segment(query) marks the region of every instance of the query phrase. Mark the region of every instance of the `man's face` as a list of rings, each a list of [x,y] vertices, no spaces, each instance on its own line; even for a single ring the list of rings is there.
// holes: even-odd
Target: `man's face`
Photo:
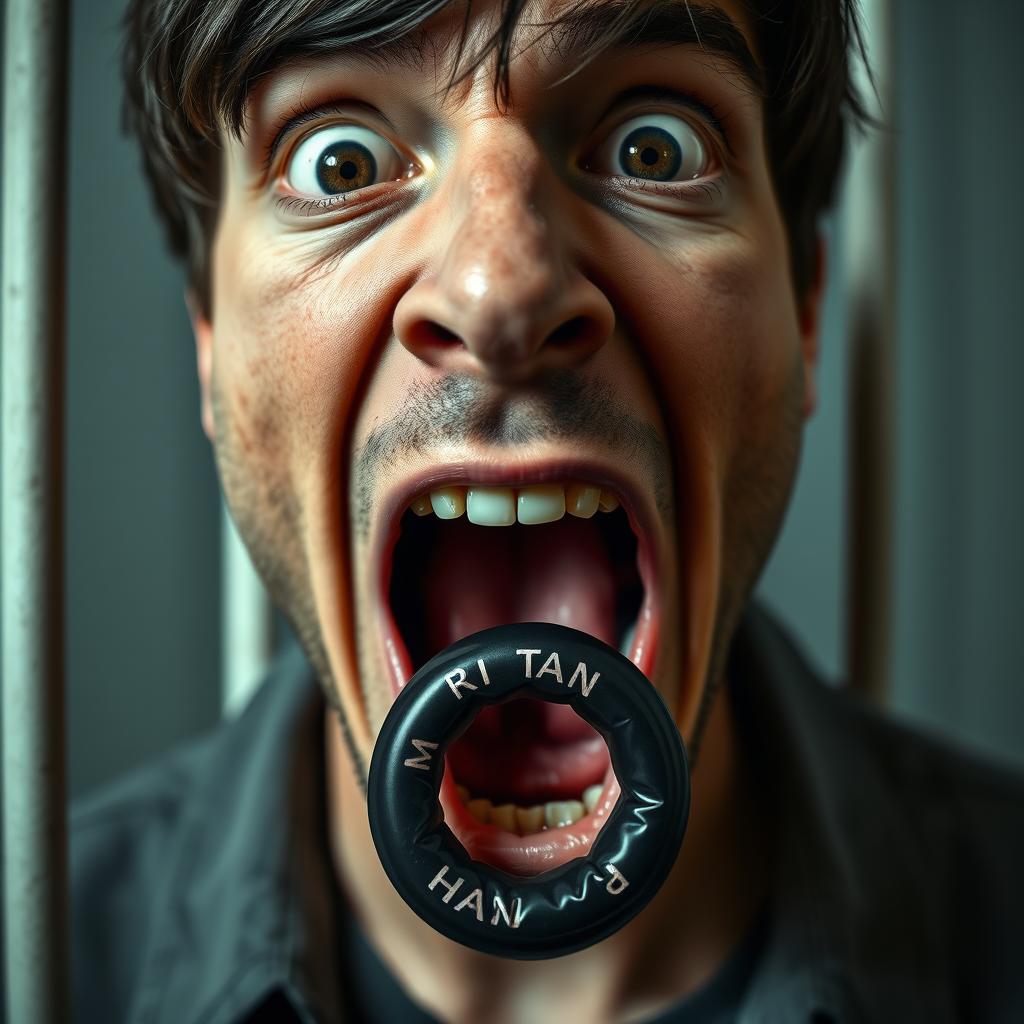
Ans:
[[[813,405],[814,305],[794,299],[785,233],[765,158],[761,105],[739,69],[712,46],[618,47],[556,85],[579,62],[550,39],[522,50],[564,3],[528,6],[511,63],[511,106],[501,111],[493,100],[493,62],[444,97],[462,17],[460,4],[426,22],[417,63],[378,68],[343,55],[276,70],[252,95],[245,135],[226,144],[223,201],[213,252],[213,317],[196,322],[206,430],[214,441],[227,499],[259,569],[295,625],[343,718],[362,771],[385,713],[413,669],[454,639],[497,622],[543,620],[574,625],[626,649],[666,700],[685,738],[692,739],[705,691],[720,675],[732,628],[778,529],[795,471],[803,419]],[[614,796],[604,749],[568,711],[518,703],[499,720],[481,720],[450,761],[443,806],[473,853],[527,874],[578,853],[604,819],[599,810],[542,835],[519,811],[579,799],[592,784],[605,785],[598,804]],[[479,829],[453,794],[452,773],[477,796],[514,810]],[[496,25],[494,5],[475,6],[466,48],[471,53]],[[721,3],[751,47],[753,42],[735,3]]]

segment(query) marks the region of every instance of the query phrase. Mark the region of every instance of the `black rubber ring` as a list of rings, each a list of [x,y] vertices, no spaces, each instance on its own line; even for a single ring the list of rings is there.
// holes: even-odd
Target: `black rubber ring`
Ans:
[[[489,628],[452,644],[420,669],[403,689],[388,714],[374,748],[368,782],[368,809],[371,832],[383,867],[401,897],[426,923],[455,941],[487,953],[517,959],[553,958],[581,950],[620,929],[650,901],[669,873],[684,837],[690,804],[689,774],[682,739],[659,693],[635,665],[613,648],[578,630],[545,623],[522,623]],[[535,877],[515,876],[470,858],[444,821],[438,796],[443,775],[445,751],[483,707],[523,695],[569,705],[605,738],[622,795],[586,855]]]

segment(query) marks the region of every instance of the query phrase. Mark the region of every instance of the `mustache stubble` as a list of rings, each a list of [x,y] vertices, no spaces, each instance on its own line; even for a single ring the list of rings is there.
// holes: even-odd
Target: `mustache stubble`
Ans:
[[[366,539],[374,513],[374,496],[380,474],[414,455],[421,455],[455,441],[508,449],[539,442],[559,442],[583,449],[594,446],[621,455],[627,462],[640,464],[652,486],[656,508],[661,516],[668,517],[671,506],[671,468],[666,442],[653,424],[635,415],[607,382],[584,379],[574,371],[560,370],[510,394],[497,393],[491,384],[464,376],[452,376],[411,388],[394,416],[372,428],[353,461],[351,496],[352,522],[360,538]]]

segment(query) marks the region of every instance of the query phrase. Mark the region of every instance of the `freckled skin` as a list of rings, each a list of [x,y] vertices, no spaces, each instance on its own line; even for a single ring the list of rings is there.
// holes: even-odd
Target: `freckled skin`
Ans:
[[[493,106],[489,64],[442,111],[432,76],[401,72],[385,80],[343,67],[332,70],[334,86],[374,101],[431,156],[431,168],[350,206],[330,224],[281,214],[242,142],[225,145],[223,202],[213,250],[213,316],[194,317],[205,427],[212,441],[228,504],[272,596],[292,620],[337,714],[327,725],[334,854],[341,884],[391,967],[422,1003],[451,1019],[471,1019],[485,1000],[489,1019],[566,1019],[603,1020],[636,1006],[661,1007],[701,984],[728,953],[756,910],[762,875],[738,850],[756,848],[758,834],[738,768],[726,696],[719,685],[733,628],[776,536],[795,475],[804,420],[813,409],[818,293],[794,297],[787,242],[764,153],[760,106],[700,52],[650,52],[641,60],[600,64],[553,91],[545,86],[559,77],[533,50],[512,62],[512,108],[503,114]],[[663,438],[673,494],[654,525],[661,558],[661,627],[654,679],[689,742],[700,728],[702,746],[690,830],[677,868],[649,909],[613,938],[567,960],[536,964],[496,961],[442,940],[410,913],[391,891],[373,854],[358,785],[393,693],[375,603],[373,547],[383,524],[373,514],[408,476],[435,465],[487,458],[513,464],[582,454],[557,434],[519,450],[442,439],[383,468],[370,486],[370,529],[364,537],[354,526],[351,470],[374,427],[400,414],[408,395],[452,375],[466,375],[512,413],[536,409],[530,390],[554,370],[613,388],[621,403]],[[725,157],[724,185],[714,202],[669,203],[652,192],[627,194],[573,168],[572,156],[600,134],[602,108],[617,91],[649,78],[685,87],[703,83],[728,115],[735,157]],[[318,88],[302,69],[265,87],[249,135],[274,118],[275,93]],[[615,463],[642,488],[651,486],[637,465],[624,465],[616,446],[588,439],[585,453]],[[411,109],[429,109],[445,128],[439,139],[423,132]],[[582,326],[566,345],[549,344],[550,333],[575,317]],[[491,4],[475,15],[468,50],[484,39]],[[434,324],[440,324],[462,343],[437,345]],[[433,21],[439,34],[455,25],[448,10]],[[721,4],[739,25],[745,25],[739,3]]]

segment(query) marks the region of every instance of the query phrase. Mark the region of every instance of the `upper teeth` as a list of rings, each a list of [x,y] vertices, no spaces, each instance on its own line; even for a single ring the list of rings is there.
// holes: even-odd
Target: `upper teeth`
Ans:
[[[534,525],[560,520],[567,513],[582,518],[591,518],[598,510],[610,512],[619,506],[619,499],[612,491],[592,485],[575,483],[569,484],[547,483],[528,485],[516,488],[505,486],[443,486],[417,496],[410,504],[411,511],[420,516],[428,515],[431,511],[441,519],[454,519],[466,514],[471,523],[487,526],[507,526],[516,523]]]

